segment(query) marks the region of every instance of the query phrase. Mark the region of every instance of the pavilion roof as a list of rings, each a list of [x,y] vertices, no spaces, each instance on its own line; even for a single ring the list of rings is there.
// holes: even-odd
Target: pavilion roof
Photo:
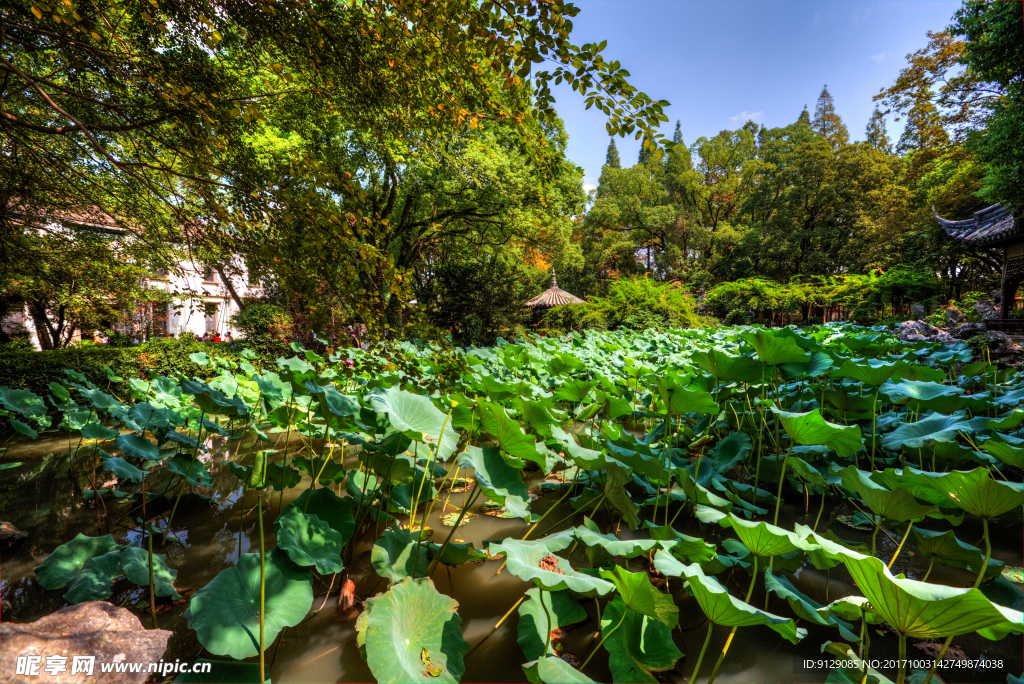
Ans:
[[[550,308],[561,305],[570,304],[585,303],[585,301],[558,287],[554,270],[552,276],[551,287],[535,297],[526,302],[525,306],[533,308]]]
[[[1024,237],[1024,229],[1011,213],[1010,209],[997,203],[985,209],[975,212],[974,216],[970,219],[958,221],[951,221],[938,215],[932,207],[933,214],[949,237],[957,241],[978,246],[997,246],[993,243]]]

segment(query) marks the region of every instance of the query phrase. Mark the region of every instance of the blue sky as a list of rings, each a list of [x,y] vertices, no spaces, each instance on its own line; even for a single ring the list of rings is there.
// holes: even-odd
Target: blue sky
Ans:
[[[770,127],[787,125],[796,119],[805,103],[812,113],[822,86],[827,84],[853,140],[860,140],[874,105],[871,97],[894,81],[908,54],[927,45],[926,31],[944,29],[961,2],[947,0],[577,0],[581,12],[573,21],[572,39],[575,44],[607,40],[606,59],[618,59],[631,74],[631,83],[654,99],[672,102],[661,130],[670,137],[679,118],[687,146],[700,137],[739,127],[749,118]],[[569,134],[568,158],[585,169],[588,189],[597,182],[608,144],[604,115],[595,109],[586,111],[582,98],[564,85],[555,89],[557,107]],[[640,141],[615,138],[624,166],[637,160]],[[903,126],[889,119],[889,129],[895,140]]]

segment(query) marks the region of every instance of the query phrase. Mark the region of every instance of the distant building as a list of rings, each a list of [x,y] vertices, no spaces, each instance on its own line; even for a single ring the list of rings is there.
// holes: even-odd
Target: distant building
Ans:
[[[237,338],[239,331],[230,328],[229,319],[239,311],[239,307],[220,274],[212,266],[186,260],[175,265],[173,269],[162,270],[146,279],[145,283],[148,287],[174,294],[168,304],[155,301],[136,302],[134,311],[124,311],[125,317],[110,327],[140,342],[153,337],[179,337],[185,333],[200,337],[207,333],[224,335],[228,330]],[[66,215],[59,219],[59,226],[48,226],[54,231],[69,225],[101,231],[116,236],[129,234],[107,215],[98,213]],[[239,298],[260,297],[263,293],[261,286],[255,282],[243,260],[238,259],[237,263],[225,264],[222,270],[230,280],[230,284]],[[25,309],[9,315],[0,322],[0,326],[9,334],[25,329],[33,346],[42,349],[37,328],[26,305]],[[94,330],[82,330],[75,333],[73,340],[92,340]],[[58,223],[58,219],[47,219],[51,223]]]

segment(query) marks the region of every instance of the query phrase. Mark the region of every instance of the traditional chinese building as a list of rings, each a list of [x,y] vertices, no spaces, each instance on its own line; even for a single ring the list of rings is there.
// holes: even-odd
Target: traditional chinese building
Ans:
[[[993,251],[997,250],[1002,256],[1002,276],[1000,314],[1000,319],[1007,319],[1014,304],[1016,291],[1024,278],[1024,227],[1015,219],[1009,208],[996,204],[974,213],[971,219],[951,221],[940,216],[932,209],[935,217],[948,236],[954,240],[979,250]]]

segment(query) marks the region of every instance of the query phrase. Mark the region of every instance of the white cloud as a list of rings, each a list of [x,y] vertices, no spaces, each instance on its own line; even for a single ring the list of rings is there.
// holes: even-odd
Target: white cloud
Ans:
[[[886,55],[884,52],[874,55],[870,56],[870,59],[876,63],[881,63],[885,59]]]
[[[590,183],[584,183],[583,188],[586,193],[588,193],[593,190],[596,190],[597,186],[597,185]]]
[[[737,115],[730,117],[730,120],[735,121],[756,121],[762,117],[764,113],[763,111],[750,112],[744,111]]]

